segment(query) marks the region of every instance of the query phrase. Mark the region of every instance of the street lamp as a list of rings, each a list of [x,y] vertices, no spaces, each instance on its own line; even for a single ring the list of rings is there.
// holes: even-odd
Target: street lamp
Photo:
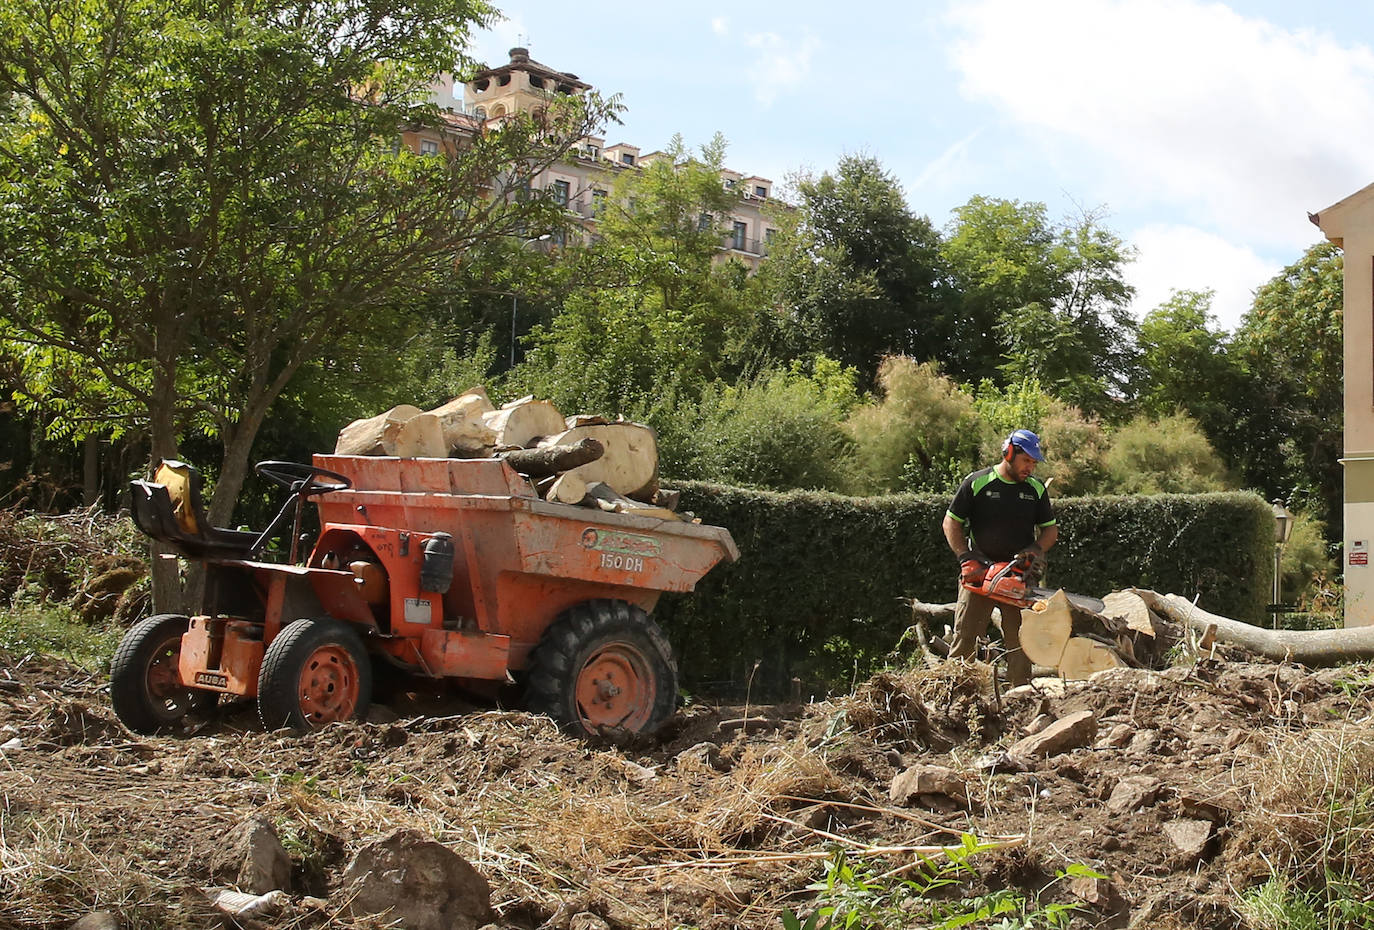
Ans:
[[[510,366],[512,370],[515,364],[516,344],[516,333],[518,302],[518,294],[512,293],[511,341],[510,346]],[[522,241],[521,248],[525,248],[534,243],[544,242],[552,237],[548,233]]]
[[[1272,510],[1275,522],[1274,570],[1273,577],[1273,607],[1274,613],[1273,628],[1277,630],[1281,599],[1281,558],[1283,547],[1290,540],[1296,518],[1284,505],[1282,501],[1275,499],[1272,503]]]

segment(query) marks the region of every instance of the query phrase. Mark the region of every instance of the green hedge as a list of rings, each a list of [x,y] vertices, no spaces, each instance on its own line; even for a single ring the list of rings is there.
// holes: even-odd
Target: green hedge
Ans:
[[[809,694],[845,686],[888,657],[910,622],[900,597],[945,603],[954,599],[956,564],[939,527],[949,501],[942,497],[903,495],[859,499],[818,492],[772,493],[685,481],[681,506],[710,523],[729,527],[741,553],[739,562],[714,568],[691,595],[665,597],[656,614],[674,644],[687,688],[775,696],[784,693],[791,677],[801,677]],[[1250,492],[1129,497],[1068,498],[1054,502],[1062,533],[1051,557],[1046,584],[1098,597],[1122,587],[1137,586],[1194,597],[1206,611],[1260,623],[1271,586],[1273,522],[1270,506]]]

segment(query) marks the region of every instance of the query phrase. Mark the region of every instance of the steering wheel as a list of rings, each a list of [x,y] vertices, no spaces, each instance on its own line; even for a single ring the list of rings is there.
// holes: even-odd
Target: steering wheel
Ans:
[[[307,496],[334,491],[345,490],[352,487],[351,479],[338,473],[312,465],[293,462],[269,460],[257,463],[255,467],[256,473],[272,482]],[[331,479],[331,483],[318,483],[314,480],[318,477]]]

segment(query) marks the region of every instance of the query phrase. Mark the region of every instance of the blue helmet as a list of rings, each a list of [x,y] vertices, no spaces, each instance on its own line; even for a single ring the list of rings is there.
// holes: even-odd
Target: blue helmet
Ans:
[[[1040,446],[1040,438],[1034,433],[1025,429],[1018,429],[1011,432],[1004,443],[1007,457],[1010,457],[1012,446],[1028,455],[1038,462],[1044,462],[1044,456]]]

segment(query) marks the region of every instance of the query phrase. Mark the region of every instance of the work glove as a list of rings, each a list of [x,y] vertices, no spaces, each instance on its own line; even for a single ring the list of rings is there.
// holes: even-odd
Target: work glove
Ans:
[[[958,557],[960,565],[960,579],[961,583],[972,585],[979,585],[984,581],[988,567],[993,563],[980,550],[970,549],[960,553]]]
[[[1046,554],[1036,545],[1032,544],[1017,553],[1016,560],[1024,562],[1026,566],[1024,573],[1025,582],[1029,586],[1034,586],[1042,578],[1047,566]]]

